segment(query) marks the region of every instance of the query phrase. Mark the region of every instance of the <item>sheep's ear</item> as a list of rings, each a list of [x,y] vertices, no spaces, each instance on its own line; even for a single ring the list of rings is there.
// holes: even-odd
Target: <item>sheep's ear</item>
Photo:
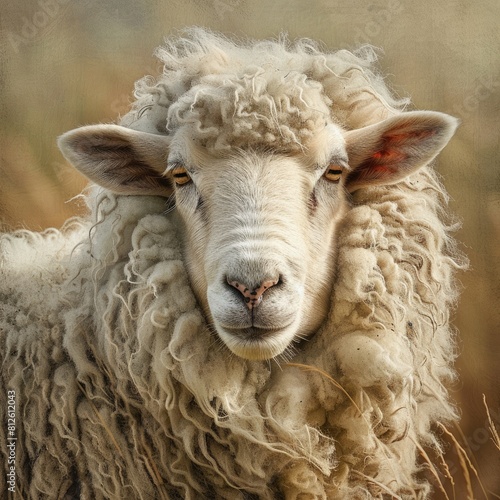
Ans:
[[[361,187],[378,184],[382,185],[395,183],[412,173],[435,158],[448,142],[457,127],[458,121],[454,118],[443,113],[426,111],[405,112],[400,115],[363,128],[347,132],[345,136],[349,161],[352,171],[348,174],[346,182],[347,189],[352,192]]]
[[[58,145],[66,159],[88,178],[99,185],[119,194],[148,195],[170,196],[172,189],[171,181],[163,175],[167,165],[169,139],[165,136],[141,132],[116,125],[94,125],[79,128],[63,134],[58,141]]]

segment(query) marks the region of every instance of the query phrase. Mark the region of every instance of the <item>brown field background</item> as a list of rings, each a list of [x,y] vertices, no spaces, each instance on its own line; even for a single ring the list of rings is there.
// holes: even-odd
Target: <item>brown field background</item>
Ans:
[[[500,430],[500,160],[500,2],[496,0],[465,1],[345,0],[273,0],[180,0],[139,2],[132,0],[37,0],[0,1],[0,221],[3,227],[39,229],[61,225],[65,219],[81,210],[77,202],[71,200],[87,183],[64,161],[56,146],[56,136],[79,125],[112,121],[125,112],[132,99],[133,82],[145,74],[157,74],[161,69],[151,53],[167,34],[186,26],[201,25],[230,34],[259,38],[274,36],[284,30],[292,38],[305,36],[321,40],[328,48],[353,48],[366,42],[382,48],[381,67],[394,90],[401,96],[411,96],[414,108],[440,110],[461,119],[461,127],[438,161],[437,167],[451,196],[450,208],[464,223],[456,235],[471,260],[471,269],[459,276],[464,290],[453,322],[458,327],[460,356],[457,366],[461,380],[450,389],[462,412],[460,430],[453,430],[479,472],[486,496],[473,473],[471,478],[476,498],[500,498],[500,454],[491,440],[482,399],[486,395],[494,425]],[[455,495],[457,499],[467,498],[459,458],[452,443],[446,458],[456,482]]]

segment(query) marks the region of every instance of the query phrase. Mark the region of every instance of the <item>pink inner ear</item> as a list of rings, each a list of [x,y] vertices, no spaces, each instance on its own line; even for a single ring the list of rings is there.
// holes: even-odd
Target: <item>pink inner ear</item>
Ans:
[[[433,159],[446,144],[457,124],[451,118],[439,114],[428,112],[410,112],[399,116],[390,118],[379,123],[357,130],[347,131],[346,136],[347,148],[352,170],[348,174],[345,184],[351,192],[361,187],[373,184],[392,184],[397,182],[414,172]]]
[[[416,141],[420,141],[435,134],[436,130],[428,130],[414,131],[407,133],[397,133],[384,135],[382,145],[380,149],[374,152],[371,156],[372,161],[368,160],[362,167],[376,170],[379,174],[385,169],[392,171],[387,165],[380,165],[378,162],[388,164],[402,161],[408,158],[408,155],[404,153],[401,147],[409,146]]]
[[[384,135],[384,143],[389,143],[406,144],[410,143],[414,141],[420,141],[436,134],[436,130],[430,129],[424,129],[419,131],[414,131],[406,133],[400,133],[390,134]]]
[[[386,137],[381,148],[373,153],[357,170],[359,171],[359,179],[374,178],[380,179],[386,175],[394,173],[397,169],[397,164],[407,159],[407,155],[400,150],[389,146],[390,141]]]
[[[408,155],[401,149],[397,146],[407,143],[409,137],[413,138],[413,134],[397,134],[384,137],[379,149],[374,152],[355,170],[349,176],[351,182],[355,181],[378,180],[384,179],[390,177],[398,171],[398,165],[407,159]]]
[[[404,160],[408,156],[400,151],[392,149],[383,149],[385,150],[377,151],[371,155],[374,160],[379,160],[385,162],[392,162]]]

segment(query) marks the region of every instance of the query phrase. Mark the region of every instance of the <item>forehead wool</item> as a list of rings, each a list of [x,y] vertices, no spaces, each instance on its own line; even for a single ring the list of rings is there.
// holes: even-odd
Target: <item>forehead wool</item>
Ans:
[[[195,125],[197,139],[207,148],[222,149],[237,148],[253,145],[272,146],[276,149],[286,149],[293,150],[307,143],[308,139],[324,127],[329,117],[329,100],[321,91],[321,85],[313,81],[306,81],[305,75],[277,70],[266,71],[261,68],[252,69],[256,72],[242,76],[234,75],[230,78],[224,74],[204,78],[170,107],[168,115],[168,127],[176,128],[185,122]]]
[[[322,51],[316,43],[306,38],[290,44],[284,37],[276,41],[250,42],[238,45],[220,35],[194,28],[184,32],[184,36],[169,38],[155,53],[164,64],[163,73],[155,79],[148,77],[137,82],[135,92],[137,99],[131,110],[122,120],[122,124],[131,128],[170,135],[187,123],[194,132],[194,140],[208,149],[224,149],[258,145],[271,146],[276,150],[295,150],[307,147],[308,140],[329,123],[335,123],[347,129],[359,128],[382,120],[397,113],[407,104],[407,100],[394,98],[379,75],[372,68],[377,56],[372,48],[365,47],[355,52],[344,50],[333,52]]]

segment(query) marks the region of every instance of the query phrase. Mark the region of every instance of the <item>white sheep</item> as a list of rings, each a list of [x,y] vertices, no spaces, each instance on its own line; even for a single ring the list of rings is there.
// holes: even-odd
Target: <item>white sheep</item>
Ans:
[[[373,68],[373,50],[325,52],[310,40],[237,43],[199,28],[168,40],[157,53],[166,66],[158,80],[144,79],[137,84],[135,104],[119,125],[86,126],[64,134],[59,143],[66,158],[98,186],[88,192],[89,219],[72,221],[60,231],[7,233],[0,238],[0,320],[3,387],[15,396],[15,433],[10,435],[2,424],[0,438],[5,470],[0,479],[2,492],[13,486],[11,467],[15,467],[15,488],[26,498],[146,498],[289,499],[426,498],[430,490],[417,456],[423,445],[439,446],[430,425],[457,418],[444,385],[453,379],[454,348],[448,314],[457,297],[453,275],[460,262],[444,218],[446,195],[429,164],[452,137],[457,121],[439,112],[401,111],[408,102],[393,98]]]

